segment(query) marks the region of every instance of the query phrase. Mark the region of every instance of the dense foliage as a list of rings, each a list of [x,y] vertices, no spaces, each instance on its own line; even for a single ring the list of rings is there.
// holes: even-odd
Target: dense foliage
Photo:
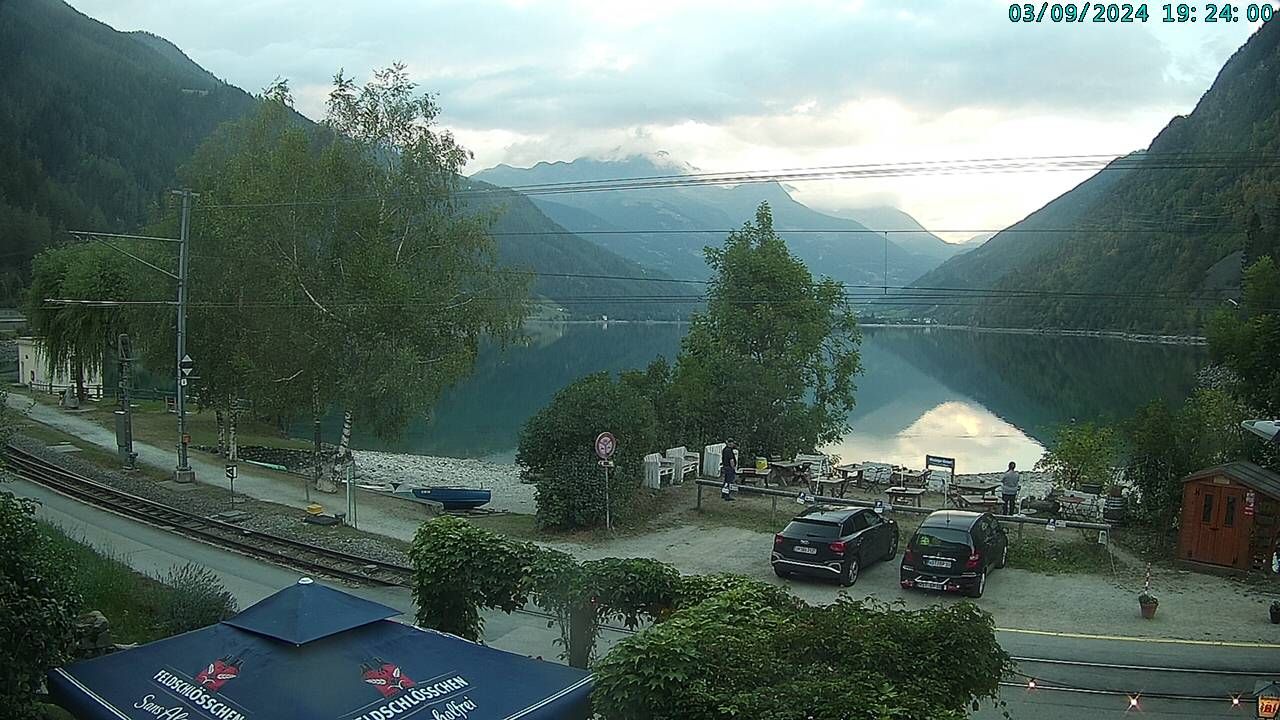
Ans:
[[[675,366],[668,396],[676,433],[687,446],[698,447],[733,437],[747,455],[785,456],[808,451],[839,438],[848,428],[848,415],[854,404],[854,377],[859,371],[859,331],[840,284],[828,279],[817,281],[775,232],[769,204],[761,204],[754,219],[728,237],[723,247],[706,248],[706,258],[713,271],[706,311],[695,314]]]
[[[1090,484],[1109,486],[1115,481],[1113,468],[1120,449],[1118,435],[1112,427],[1086,422],[1064,425],[1059,427],[1052,442],[1035,466],[1039,470],[1051,472],[1059,484],[1070,489],[1079,489],[1081,485]]]
[[[248,110],[253,100],[240,89],[222,83],[164,40],[144,32],[122,33],[85,17],[59,0],[6,0],[0,10],[0,108],[0,206],[0,305],[14,303],[18,286],[25,283],[33,255],[63,238],[67,229],[133,230],[143,223],[165,190],[175,183],[177,167],[214,128]]]
[[[1236,392],[1261,413],[1272,417],[1280,416],[1280,248],[1274,254],[1261,257],[1246,270],[1243,298],[1240,312],[1221,311],[1209,327],[1210,348],[1213,359],[1231,369],[1238,379]]]
[[[915,282],[918,287],[993,288],[996,296],[979,304],[941,301],[934,315],[945,320],[992,326],[1123,328],[1151,331],[1197,331],[1238,283],[1243,251],[1245,264],[1265,254],[1280,252],[1280,215],[1275,202],[1280,195],[1280,169],[1273,163],[1256,161],[1280,153],[1280,76],[1273,71],[1280,58],[1280,24],[1265,23],[1227,63],[1191,115],[1174,117],[1147,149],[1102,172],[972,252],[954,258]],[[1153,292],[1172,293],[1169,298],[1152,297]]]
[[[996,642],[991,617],[969,603],[917,611],[840,599],[832,605],[818,607],[779,601],[764,585],[737,587],[678,611],[659,624],[621,642],[594,669],[596,681],[592,699],[595,710],[611,720],[766,718],[773,720],[855,720],[965,718],[976,700],[997,698],[1000,676],[1010,667],[1009,659]]]
[[[624,642],[597,664],[596,709],[611,720],[682,717],[859,718],[961,718],[965,707],[980,698],[994,698],[1009,658],[997,646],[990,616],[968,604],[909,612],[897,607],[853,603],[844,599],[829,607],[810,607],[779,587],[738,575],[682,576],[671,566],[653,559],[605,559],[580,563],[568,554],[510,540],[445,515],[421,525],[410,553],[414,567],[413,590],[420,624],[475,639],[482,637],[481,609],[496,608],[509,612],[531,600],[557,615],[570,664],[584,668],[590,660],[601,623],[615,619],[632,628],[647,620],[654,625]]]
[[[472,640],[480,640],[484,631],[480,609],[495,608],[510,612],[522,606],[527,598],[531,563],[536,559],[536,549],[530,545],[513,541],[451,516],[441,516],[422,524],[416,534],[410,552],[414,573],[412,590],[417,611],[417,625],[433,628]]]
[[[655,395],[665,385],[665,365],[656,362],[649,373],[628,373],[616,381],[606,373],[597,373],[581,378],[558,392],[549,404],[530,418],[521,430],[516,460],[536,486],[537,522],[542,527],[564,530],[604,525],[606,496],[603,471],[598,465],[593,443],[600,432],[612,432],[618,443],[609,477],[608,500],[611,517],[625,519],[643,477],[643,455],[661,450]]]
[[[46,671],[64,661],[72,639],[73,624],[80,600],[74,589],[72,567],[67,557],[59,552],[39,530],[33,517],[34,507],[30,501],[14,497],[11,493],[0,492],[0,649],[0,705],[5,708],[6,717],[21,718],[33,717],[33,694],[41,684]]]

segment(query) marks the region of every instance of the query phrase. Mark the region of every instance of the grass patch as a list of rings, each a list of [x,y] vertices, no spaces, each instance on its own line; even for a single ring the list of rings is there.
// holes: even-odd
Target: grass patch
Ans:
[[[1009,532],[1008,566],[1045,574],[1110,574],[1113,568],[1122,569],[1125,563],[1110,553],[1107,547],[1096,542],[1076,537],[1069,537],[1067,529],[1059,532],[1064,537],[1047,537],[1048,533],[1041,531],[1032,531],[1019,538],[1016,530]]]
[[[40,529],[50,542],[70,558],[75,568],[75,583],[84,600],[83,607],[85,611],[98,610],[109,619],[113,642],[120,643],[146,643],[166,636],[160,626],[159,619],[172,590],[157,580],[135,571],[109,553],[103,553],[70,536],[58,526],[38,520]]]

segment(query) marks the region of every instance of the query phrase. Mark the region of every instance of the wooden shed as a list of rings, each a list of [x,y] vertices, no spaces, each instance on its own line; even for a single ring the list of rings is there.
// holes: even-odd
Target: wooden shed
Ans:
[[[1192,473],[1183,480],[1183,501],[1177,551],[1177,560],[1200,569],[1235,571],[1271,571],[1280,524],[1280,475],[1249,462],[1234,462]]]

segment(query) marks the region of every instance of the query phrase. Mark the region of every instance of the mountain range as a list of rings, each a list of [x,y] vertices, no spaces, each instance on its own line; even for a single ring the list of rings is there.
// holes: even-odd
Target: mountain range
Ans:
[[[787,189],[775,181],[728,185],[692,184],[619,190],[588,191],[570,186],[561,190],[540,188],[529,199],[553,221],[628,259],[678,278],[704,279],[710,274],[703,257],[703,247],[721,242],[726,234],[752,219],[760,202],[770,203],[776,229],[799,258],[817,273],[856,286],[902,285],[916,279],[959,250],[929,233],[907,214],[892,208],[868,208],[866,224],[857,220],[859,210],[838,215],[819,212],[795,200]],[[514,189],[563,183],[602,183],[610,180],[693,175],[697,170],[662,153],[611,159],[580,158],[570,162],[541,162],[525,169],[503,164],[473,174],[471,178]]]
[[[179,168],[219,125],[251,113],[257,101],[248,93],[218,79],[164,39],[146,32],[119,32],[57,0],[0,0],[0,146],[0,304],[15,304],[35,253],[65,238],[68,229],[128,232],[145,224],[167,190],[175,186]],[[492,229],[503,264],[544,274],[534,277],[533,294],[552,300],[553,315],[573,317],[628,317],[646,319],[669,319],[687,316],[691,303],[640,304],[610,297],[653,294],[656,273],[569,232],[545,216],[523,195],[493,189],[476,202],[478,212],[498,211]],[[677,286],[666,294],[697,294],[686,287]],[[605,275],[636,280],[561,276]]]
[[[1177,332],[1197,331],[1208,317],[1238,295],[1242,265],[1265,254],[1280,258],[1280,56],[1280,23],[1266,23],[1232,56],[1190,114],[1173,118],[1144,151],[1122,158],[973,251],[956,256],[919,279],[917,287],[956,288],[956,297],[938,301],[934,307],[914,310],[950,322],[992,326],[1108,328]]]

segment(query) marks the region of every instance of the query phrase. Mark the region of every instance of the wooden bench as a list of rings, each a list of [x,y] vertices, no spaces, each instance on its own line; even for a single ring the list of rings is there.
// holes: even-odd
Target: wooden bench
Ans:
[[[891,487],[885,490],[891,505],[911,505],[917,507],[921,507],[921,499],[924,493],[926,492],[924,488],[911,488],[898,486],[900,487]]]
[[[699,464],[697,455],[688,453],[684,446],[667,449],[664,455],[666,461],[670,463],[673,470],[672,482],[682,482],[688,475],[697,475]]]
[[[675,473],[675,466],[658,453],[650,453],[644,457],[644,486],[653,489],[661,489],[662,481],[665,477],[669,483],[674,481]]]
[[[954,497],[958,508],[979,508],[989,511],[994,511],[1002,505],[1002,501],[994,496],[982,495],[958,495]]]

